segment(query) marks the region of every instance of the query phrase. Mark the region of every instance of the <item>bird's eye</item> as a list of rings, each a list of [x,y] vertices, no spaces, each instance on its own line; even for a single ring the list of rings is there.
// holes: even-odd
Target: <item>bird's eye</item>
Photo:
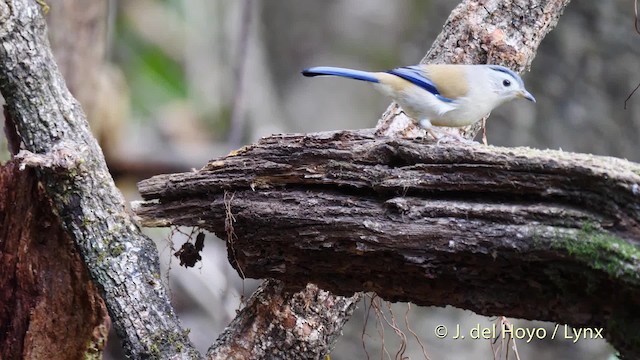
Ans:
[[[503,79],[503,84],[505,87],[509,87],[511,84],[510,80],[506,79],[504,81]]]

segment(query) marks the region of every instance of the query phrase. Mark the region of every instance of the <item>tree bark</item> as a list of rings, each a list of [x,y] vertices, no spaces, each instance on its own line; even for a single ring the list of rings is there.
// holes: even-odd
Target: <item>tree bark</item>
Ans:
[[[100,149],[89,131],[85,116],[76,100],[71,96],[55,64],[46,37],[46,28],[37,3],[32,1],[6,0],[0,2],[0,91],[7,101],[6,114],[15,128],[24,149],[18,156],[24,166],[35,168],[37,176],[42,183],[65,229],[75,241],[91,275],[99,288],[114,322],[115,329],[123,339],[126,353],[133,358],[199,358],[200,356],[190,343],[167,299],[166,292],[160,280],[157,250],[151,240],[144,236],[126,211],[124,201],[110,177]],[[312,289],[295,294],[283,291],[280,286],[269,286],[260,293],[261,299],[272,299],[271,309],[276,310],[282,305],[284,311],[291,308],[302,299],[310,305],[322,298],[327,300],[313,307],[335,303],[345,306],[322,312],[325,321],[309,326],[311,318],[299,320],[300,332],[283,344],[293,348],[310,350],[301,354],[317,353],[319,357],[329,351],[360,295],[343,298]],[[231,343],[246,328],[234,327],[224,332]],[[269,329],[254,326],[250,321],[242,321],[255,334],[272,334]],[[225,349],[217,351],[212,347],[209,357],[225,356]],[[310,339],[307,332],[310,328],[319,338]],[[254,341],[250,346],[258,350],[262,344]],[[297,358],[297,352],[287,353],[289,358]],[[266,327],[274,324],[261,322],[257,325]],[[263,302],[252,302],[253,306],[264,306]],[[296,316],[312,315],[308,313],[298,312]],[[220,340],[217,345],[224,346],[225,340]],[[261,309],[245,308],[249,312]]]
[[[0,358],[5,360],[18,359],[69,359],[100,358],[105,346],[110,325],[110,321],[105,304],[91,280],[87,270],[78,253],[73,242],[60,226],[58,217],[52,212],[49,200],[35,178],[34,171],[19,171],[17,162],[13,161],[0,167],[0,335]]]
[[[160,278],[157,249],[152,241],[143,235],[126,210],[124,200],[111,179],[101,151],[90,131],[85,116],[78,103],[69,92],[53,58],[46,35],[46,26],[41,14],[41,6],[36,1],[20,0],[0,0],[0,90],[6,101],[6,112],[14,124],[24,149],[19,155],[23,165],[34,168],[64,228],[73,239],[93,279],[98,286],[105,301],[117,332],[122,337],[127,354],[134,358],[199,358],[173,311]]]
[[[375,291],[380,297],[393,301],[410,301],[419,305],[456,306],[484,314],[553,321],[578,327],[604,327],[607,339],[630,359],[640,356],[637,338],[640,315],[640,165],[613,158],[520,148],[501,148],[476,145],[441,145],[376,136],[368,132],[343,131],[304,135],[275,135],[210,163],[199,171],[153,177],[138,184],[143,200],[135,210],[146,226],[185,225],[208,229],[227,241],[229,259],[243,277],[275,278],[294,288],[311,282],[333,293],[346,295],[361,291]]]
[[[246,307],[242,309],[209,350],[207,356],[210,359],[324,359],[341,334],[341,329],[349,318],[360,298],[358,295],[346,297],[333,295],[309,283],[300,292],[299,288],[287,289],[284,283],[274,280],[269,280],[264,282],[248,301]]]

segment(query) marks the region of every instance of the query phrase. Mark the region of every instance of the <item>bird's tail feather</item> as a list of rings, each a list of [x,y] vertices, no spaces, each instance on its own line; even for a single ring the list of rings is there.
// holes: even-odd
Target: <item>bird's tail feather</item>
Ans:
[[[334,67],[324,67],[314,67],[303,70],[302,73],[305,77],[321,76],[325,75],[332,76],[344,77],[359,80],[377,83],[380,81],[373,73],[364,71],[344,68]]]

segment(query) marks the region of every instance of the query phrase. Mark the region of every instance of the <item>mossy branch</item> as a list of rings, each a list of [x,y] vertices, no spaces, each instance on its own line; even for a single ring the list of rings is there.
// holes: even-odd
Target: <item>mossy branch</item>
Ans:
[[[135,210],[146,225],[185,225],[208,229],[228,241],[229,259],[243,275],[256,278],[278,278],[294,289],[310,282],[339,295],[369,290],[388,300],[440,306],[452,305],[487,315],[501,315],[558,322],[583,327],[604,327],[607,338],[627,356],[640,354],[629,335],[618,330],[640,325],[640,165],[618,159],[555,151],[454,144],[440,146],[418,140],[403,140],[374,136],[368,131],[344,131],[305,135],[275,135],[217,160],[195,172],[156,176],[138,184],[144,200]]]

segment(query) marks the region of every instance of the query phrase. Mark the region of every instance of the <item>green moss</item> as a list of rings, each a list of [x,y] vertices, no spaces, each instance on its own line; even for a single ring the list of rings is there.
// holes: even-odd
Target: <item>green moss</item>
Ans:
[[[106,345],[106,341],[109,334],[108,327],[104,325],[100,325],[98,328],[98,336],[94,337],[92,335],[92,339],[86,341],[85,346],[85,352],[83,356],[84,360],[94,360],[102,359],[103,351]]]
[[[154,343],[152,344],[151,344],[149,348],[151,355],[155,356],[156,357],[160,355],[160,349],[158,345],[159,344]]]
[[[87,217],[83,217],[82,222],[82,227],[87,227],[93,222]]]
[[[102,359],[102,353],[96,348],[96,344],[91,341],[87,341],[85,344],[85,348],[86,350],[83,356],[83,360],[95,360]]]
[[[117,245],[112,247],[111,250],[111,255],[114,257],[116,257],[120,255],[124,252],[124,246],[121,244],[117,244]]]
[[[42,10],[46,16],[50,10],[50,6],[43,0],[36,0],[36,4],[37,3],[41,6]]]
[[[184,337],[176,333],[158,333],[152,337],[152,343],[149,348],[152,355],[159,354],[159,349],[165,347],[162,345],[168,345],[174,348],[179,352],[182,352],[184,349],[184,341],[190,331],[186,329],[183,333]]]
[[[553,246],[557,248],[562,248],[566,250],[568,254],[580,261],[590,264],[594,269],[603,270],[614,277],[624,276],[635,280],[635,282],[640,283],[640,275],[637,270],[637,265],[640,260],[640,248],[630,244],[624,240],[602,230],[599,225],[591,223],[585,223],[575,237],[571,235],[559,235]]]
[[[97,257],[96,259],[96,263],[99,265],[103,265],[106,259],[107,255],[105,252],[100,252]]]
[[[88,351],[84,353],[83,360],[97,360],[102,359],[102,354],[100,353],[96,353]]]

